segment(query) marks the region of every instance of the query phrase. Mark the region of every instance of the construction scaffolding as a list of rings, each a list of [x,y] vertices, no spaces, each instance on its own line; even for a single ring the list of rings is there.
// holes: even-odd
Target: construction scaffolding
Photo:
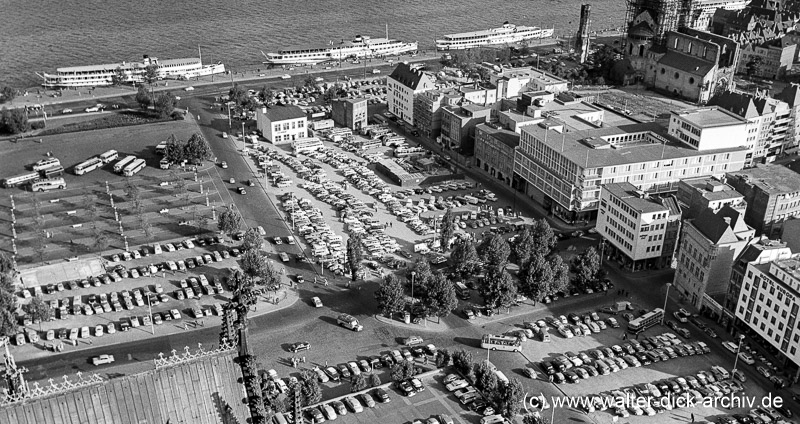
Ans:
[[[626,16],[627,30],[628,34],[632,28],[640,23],[645,22],[650,26],[654,34],[652,42],[654,46],[658,45],[663,46],[666,42],[666,33],[670,31],[677,31],[681,19],[681,15],[684,8],[684,3],[691,0],[627,0]],[[644,12],[648,12],[650,21],[647,18],[639,16]]]

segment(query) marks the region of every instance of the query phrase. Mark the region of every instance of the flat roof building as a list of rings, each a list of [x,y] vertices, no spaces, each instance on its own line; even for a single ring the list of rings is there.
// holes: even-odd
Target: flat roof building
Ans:
[[[740,193],[743,194],[748,206],[745,218],[746,222],[754,228],[758,234],[764,234],[771,238],[777,238],[780,234],[783,222],[793,217],[800,217],[800,174],[784,166],[769,164],[763,164],[756,167],[726,173],[726,181]]]
[[[720,180],[712,177],[698,177],[681,180],[678,184],[677,195],[677,199],[681,205],[683,218],[686,219],[694,219],[703,211],[709,209],[715,213],[723,207],[727,205],[743,213],[747,205],[744,200],[744,196],[735,190],[734,188]]]
[[[670,119],[668,133],[688,145],[698,150],[741,147],[747,146],[747,131],[748,121],[743,118],[720,107],[706,107],[679,111],[672,111]]]
[[[491,124],[478,124],[475,129],[475,154],[476,166],[490,176],[502,181],[507,185],[511,186],[513,182],[513,170],[516,151],[519,144],[520,135],[513,131]]]
[[[331,115],[335,123],[341,126],[349,128],[355,131],[367,126],[368,116],[368,102],[366,98],[349,98],[345,99],[336,99],[331,104]]]

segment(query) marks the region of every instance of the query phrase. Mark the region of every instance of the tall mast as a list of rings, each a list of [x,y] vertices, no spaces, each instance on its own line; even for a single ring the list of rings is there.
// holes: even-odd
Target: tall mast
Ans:
[[[385,30],[385,35],[387,39],[389,38],[388,31],[388,23],[386,23]]]
[[[201,49],[199,43],[198,45],[198,49],[199,57],[201,65],[202,65],[202,54]]]

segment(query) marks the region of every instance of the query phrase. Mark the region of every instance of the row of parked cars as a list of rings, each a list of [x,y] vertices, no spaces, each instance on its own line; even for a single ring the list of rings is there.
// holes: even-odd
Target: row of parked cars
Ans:
[[[600,375],[606,375],[631,367],[638,367],[656,362],[669,360],[681,356],[708,354],[711,350],[704,342],[683,343],[673,333],[665,333],[659,336],[649,337],[643,340],[633,340],[617,345],[595,349],[580,353],[566,352],[549,361],[541,361],[540,368],[556,383],[578,383],[583,379]]]
[[[467,380],[456,374],[448,374],[443,381],[447,390],[452,392],[461,405],[469,408],[482,416],[480,424],[506,424],[510,422],[501,415],[497,414],[492,405],[486,402],[479,391],[473,386],[469,384]],[[501,372],[495,369],[499,380],[504,383],[508,381],[507,377]],[[435,422],[429,421],[430,424],[439,424]]]

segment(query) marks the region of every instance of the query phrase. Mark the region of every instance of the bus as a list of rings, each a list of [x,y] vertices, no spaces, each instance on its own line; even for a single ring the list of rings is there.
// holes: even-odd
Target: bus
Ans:
[[[136,156],[130,155],[119,161],[115,164],[113,169],[115,173],[122,173],[123,169],[132,162],[137,159]]]
[[[99,157],[103,164],[107,164],[117,159],[118,157],[118,152],[115,150],[110,150],[100,155]]]
[[[462,282],[456,282],[455,285],[455,290],[458,298],[464,300],[469,300],[471,296],[471,292],[467,286]]]
[[[64,170],[63,166],[58,166],[54,167],[45,169],[41,171],[40,170],[40,174],[45,178],[49,178],[58,177],[63,176]]]
[[[166,152],[167,147],[167,143],[166,141],[162,141],[156,146],[155,150],[157,154],[164,155]]]
[[[481,343],[481,347],[485,349],[498,350],[512,351],[521,352],[521,342],[519,338],[511,336],[495,335],[487,334],[482,337]]]
[[[66,181],[62,178],[53,178],[51,179],[45,179],[34,182],[31,187],[32,191],[37,192],[41,192],[56,189],[66,189]]]
[[[9,188],[28,183],[40,178],[39,172],[31,172],[27,173],[21,174],[3,179],[2,184],[3,188]]]
[[[46,159],[43,159],[37,162],[33,165],[32,170],[37,172],[53,167],[61,165],[59,159],[55,158],[50,158]]]
[[[101,167],[104,163],[97,157],[93,157],[75,166],[74,171],[75,175],[79,175],[79,176],[92,171]]]
[[[134,175],[143,169],[146,165],[146,161],[143,159],[137,159],[131,163],[123,169],[123,176],[129,177]]]
[[[627,331],[631,333],[639,333],[649,328],[661,323],[664,317],[664,310],[660,308],[657,308],[639,317],[634,319],[629,322]]]

